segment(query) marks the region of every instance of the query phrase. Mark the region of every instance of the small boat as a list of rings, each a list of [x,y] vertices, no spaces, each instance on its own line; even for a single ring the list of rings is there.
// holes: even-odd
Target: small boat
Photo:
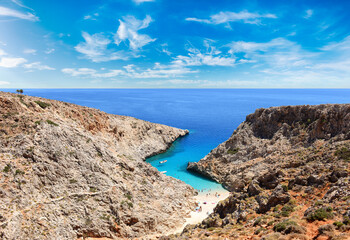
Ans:
[[[165,161],[161,161],[158,163],[162,164],[167,162],[167,160],[163,160]]]
[[[161,173],[165,174],[167,171],[161,171]]]

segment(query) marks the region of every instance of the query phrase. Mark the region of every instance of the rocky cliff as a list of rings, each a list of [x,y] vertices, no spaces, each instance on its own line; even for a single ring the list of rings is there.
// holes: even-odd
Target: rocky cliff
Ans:
[[[350,180],[349,176],[350,168],[350,104],[328,104],[330,105],[276,107],[265,109],[259,109],[254,113],[246,117],[246,121],[242,123],[227,141],[221,144],[204,158],[197,163],[189,163],[188,169],[198,172],[223,184],[223,186],[232,192],[229,198],[219,204],[211,215],[199,225],[187,227],[182,234],[164,238],[202,238],[263,239],[350,239]]]
[[[164,151],[179,137],[186,135],[188,131],[148,122],[129,117],[107,114],[98,110],[57,101],[1,92],[0,99],[0,239],[73,239],[89,237],[100,238],[126,238],[147,237],[166,233],[182,224],[186,213],[194,206],[191,197],[196,193],[194,189],[180,181],[160,173],[149,164],[142,161],[147,157]]]

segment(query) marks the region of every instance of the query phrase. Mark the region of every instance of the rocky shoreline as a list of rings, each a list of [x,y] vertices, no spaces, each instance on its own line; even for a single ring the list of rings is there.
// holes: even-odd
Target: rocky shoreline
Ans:
[[[230,191],[231,195],[225,200],[219,203],[212,214],[200,224],[187,226],[182,234],[167,236],[162,239],[281,239],[350,239],[350,104],[328,104],[313,106],[291,106],[260,109],[248,116],[227,141],[221,144],[200,161],[196,163],[189,163],[188,169],[197,172],[217,181]]]
[[[144,162],[145,158],[164,151],[179,137],[186,135],[188,131],[148,122],[129,117],[108,114],[98,110],[58,101],[1,92],[0,97],[0,213],[0,239],[49,239],[110,238],[119,239],[155,236],[166,233],[182,225],[188,213],[194,206],[193,196],[197,194],[195,190],[181,181],[160,173],[148,163]]]
[[[227,141],[221,144],[197,163],[189,163],[188,170],[197,172],[220,183],[232,193],[218,204],[210,215],[200,223],[187,225],[181,233],[167,235],[183,225],[190,212],[195,207],[194,196],[198,194],[194,189],[179,180],[166,176],[144,161],[148,157],[166,151],[177,138],[186,135],[188,131],[148,122],[129,117],[108,114],[98,110],[53,100],[0,92],[0,239],[227,239],[263,239],[267,240],[308,239],[350,239],[350,104],[332,104],[312,106],[290,106],[259,109],[248,116]]]

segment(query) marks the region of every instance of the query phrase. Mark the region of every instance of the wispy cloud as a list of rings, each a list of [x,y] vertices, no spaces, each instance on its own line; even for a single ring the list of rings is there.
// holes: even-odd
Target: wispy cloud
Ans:
[[[271,19],[277,18],[277,16],[273,14],[264,14],[252,13],[245,10],[237,13],[235,12],[220,12],[217,14],[211,15],[209,19],[203,19],[191,17],[190,18],[186,18],[186,21],[192,21],[210,24],[216,24],[214,25],[234,22],[241,22],[249,24],[257,24],[261,23],[261,19],[266,18],[273,18]]]
[[[212,45],[213,41],[205,40],[204,43],[206,50],[202,51],[194,47],[188,48],[188,56],[179,55],[175,57],[172,63],[176,65],[185,66],[201,66],[205,65],[210,66],[234,66],[236,62],[236,58],[231,54],[224,54],[220,51],[214,46]]]
[[[48,48],[45,52],[45,54],[50,54],[56,51],[55,50],[54,48]]]
[[[7,53],[2,49],[0,49],[0,56],[7,55]]]
[[[76,51],[80,52],[81,53],[87,58],[93,61],[94,62],[104,62],[108,61],[121,59],[126,60],[128,57],[121,51],[117,51],[117,52],[107,49],[108,46],[111,42],[112,41],[103,35],[104,34],[99,33],[91,35],[86,32],[83,32],[82,35],[85,41],[80,43],[75,47]]]
[[[4,81],[0,81],[0,85],[6,85],[10,84],[10,82]]]
[[[146,2],[153,2],[156,0],[132,0],[134,3],[139,4]]]
[[[22,51],[24,52],[22,53],[27,54],[31,54],[35,55],[37,51],[38,50],[32,49],[26,49]]]
[[[118,46],[122,41],[128,41],[130,49],[135,50],[137,50],[150,43],[156,40],[145,34],[139,34],[138,31],[147,28],[152,21],[152,19],[148,14],[145,19],[141,20],[136,19],[134,16],[129,16],[123,17],[123,19],[118,21],[120,24],[118,29],[114,37],[115,42]]]
[[[22,64],[26,62],[27,62],[27,60],[23,58],[18,58],[6,57],[2,57],[0,61],[0,67],[8,68],[12,68],[17,67]]]
[[[33,21],[39,21],[39,18],[33,14],[31,13],[23,13],[19,11],[4,7],[0,6],[0,16],[12,17],[26,20]]]
[[[156,63],[153,68],[142,69],[132,64],[124,66],[122,69],[117,69],[98,71],[94,69],[90,68],[65,68],[61,70],[63,73],[68,74],[74,77],[97,78],[109,78],[122,77],[130,79],[131,78],[140,79],[163,78],[178,77],[190,73],[194,73],[197,71],[193,71],[187,68],[182,67],[173,65],[163,65]]]
[[[309,10],[306,10],[304,18],[308,19],[311,18],[314,12],[312,9],[307,9]]]
[[[24,68],[30,69],[43,70],[54,70],[56,69],[49,66],[45,65],[40,62],[32,62],[34,63],[24,64]]]
[[[35,11],[33,9],[23,4],[21,0],[11,0],[12,2],[21,7],[26,8],[30,10]]]
[[[139,34],[138,31],[147,28],[152,20],[148,14],[144,20],[139,20],[132,16],[127,16],[122,18],[124,19],[119,20],[120,24],[117,31],[114,35],[114,45],[110,35],[102,33],[90,34],[86,32],[82,32],[82,36],[85,41],[80,43],[75,47],[76,51],[83,54],[85,58],[92,60],[94,62],[103,62],[115,60],[126,60],[132,57],[138,57],[137,52],[144,46],[156,40],[151,38],[145,34]],[[116,48],[118,45],[120,49],[123,47],[119,45],[123,42],[128,43],[128,49],[124,50],[118,50]]]
[[[93,14],[84,16],[84,20],[97,20],[97,18],[99,15],[99,13],[95,13]]]
[[[338,42],[333,42],[328,44],[321,48],[321,50],[326,51],[331,51],[329,50],[336,51],[342,51],[346,50],[349,51],[350,49],[350,35],[349,35],[342,40]]]
[[[313,53],[302,50],[301,46],[293,42],[283,38],[277,38],[267,42],[263,43],[251,42],[237,41],[227,45],[230,49],[230,53],[234,54],[239,53],[245,53],[242,59],[249,60],[253,60],[253,62],[261,63],[270,65],[276,67],[291,68],[289,67],[296,66],[307,65],[309,58],[316,55]]]

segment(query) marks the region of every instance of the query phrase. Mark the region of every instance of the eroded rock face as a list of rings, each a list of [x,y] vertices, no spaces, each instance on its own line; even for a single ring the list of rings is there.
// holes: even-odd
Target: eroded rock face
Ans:
[[[255,176],[260,172],[267,171],[261,177],[261,183],[266,182],[272,190],[276,185],[276,173],[267,172],[268,168],[273,165],[269,160],[279,155],[280,159],[275,159],[272,161],[284,163],[283,155],[288,152],[292,151],[305,149],[314,146],[315,142],[321,140],[332,143],[350,139],[350,104],[330,104],[325,105],[309,106],[310,105],[297,106],[275,107],[265,109],[259,109],[254,113],[247,116],[246,121],[242,123],[228,140],[221,144],[205,157],[197,163],[189,163],[187,170],[196,171],[221,183],[229,190],[235,190],[239,177],[248,180]],[[305,163],[297,161],[285,161],[295,167]],[[317,181],[310,177],[309,181]],[[320,182],[314,182],[315,185]]]
[[[191,228],[187,228],[187,232],[169,238],[172,239],[199,239],[207,237],[215,239],[315,239],[323,234],[321,229],[317,232],[319,221],[327,221],[337,227],[331,235],[333,239],[350,239],[350,183],[350,104],[332,104],[330,105],[275,107],[267,109],[259,109],[254,113],[247,116],[246,121],[241,124],[228,140],[213,150],[204,158],[197,163],[188,163],[188,169],[200,173],[217,181],[230,191],[231,195],[225,200],[219,203],[212,214],[201,223]]]
[[[186,135],[188,131],[148,122],[129,117],[107,114],[98,110],[57,101],[0,92],[0,239],[76,239],[82,237],[133,238],[166,233],[183,224],[185,215],[195,204],[189,199],[196,193],[193,188],[176,179],[163,175],[149,164],[142,161],[147,157],[165,151],[177,138]]]

